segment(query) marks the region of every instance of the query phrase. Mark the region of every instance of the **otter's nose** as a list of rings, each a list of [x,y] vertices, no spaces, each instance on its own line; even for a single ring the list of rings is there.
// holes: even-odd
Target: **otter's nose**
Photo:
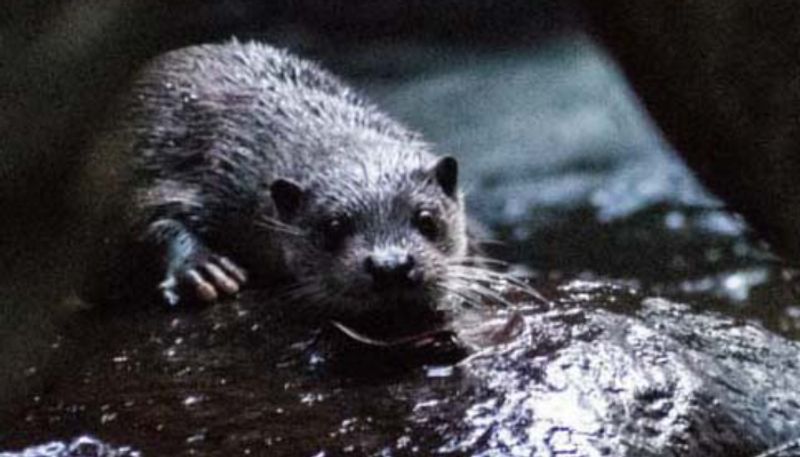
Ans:
[[[412,285],[418,281],[417,275],[414,274],[415,261],[414,257],[407,252],[400,250],[387,250],[385,251],[372,253],[364,260],[364,269],[372,276],[375,286],[380,287],[384,287]]]

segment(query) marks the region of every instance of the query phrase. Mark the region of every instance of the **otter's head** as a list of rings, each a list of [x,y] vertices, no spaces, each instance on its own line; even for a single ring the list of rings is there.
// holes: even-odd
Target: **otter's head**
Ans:
[[[302,304],[313,305],[325,317],[371,328],[390,327],[395,324],[406,326],[434,313],[448,289],[448,269],[453,262],[467,255],[467,238],[462,197],[457,185],[458,165],[453,157],[435,158],[420,155],[412,165],[403,160],[401,165],[380,170],[368,164],[360,164],[347,172],[337,169],[335,174],[304,186],[287,179],[277,179],[271,184],[270,191],[280,223],[292,229],[278,233],[286,264],[296,282],[291,298]]]

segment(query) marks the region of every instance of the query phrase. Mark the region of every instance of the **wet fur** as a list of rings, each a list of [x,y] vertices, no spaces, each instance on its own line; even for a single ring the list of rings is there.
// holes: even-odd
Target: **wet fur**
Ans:
[[[347,319],[374,314],[370,319],[390,311],[413,316],[417,311],[400,309],[407,300],[431,302],[422,314],[435,309],[446,293],[453,293],[466,303],[478,304],[489,291],[465,286],[478,280],[488,284],[502,279],[469,255],[462,195],[457,191],[448,196],[433,170],[439,160],[419,135],[398,124],[316,64],[263,44],[231,42],[225,44],[197,46],[170,52],[151,62],[134,82],[120,109],[122,115],[99,144],[101,149],[109,144],[134,158],[124,186],[129,199],[125,219],[141,257],[158,258],[157,275],[179,268],[186,252],[219,253],[234,259],[260,284],[283,278],[292,281],[282,296],[289,301],[306,305],[322,316]],[[362,267],[364,255],[383,246],[400,246],[414,255],[424,274],[420,295],[412,297],[377,295]],[[331,252],[321,248],[317,226],[327,218],[341,214],[350,217],[356,229],[343,248]],[[292,181],[307,192],[301,208],[292,216],[280,215],[269,186],[279,179]],[[419,206],[433,209],[441,221],[442,233],[436,240],[425,239],[411,224],[411,216]]]

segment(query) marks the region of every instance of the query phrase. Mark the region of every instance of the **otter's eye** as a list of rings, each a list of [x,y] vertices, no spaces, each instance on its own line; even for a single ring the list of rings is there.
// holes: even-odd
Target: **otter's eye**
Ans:
[[[339,247],[344,240],[351,233],[351,225],[347,219],[340,217],[335,217],[325,221],[321,224],[321,228],[324,244],[326,249],[333,250]]]
[[[439,225],[433,212],[429,210],[424,209],[416,211],[413,221],[414,226],[426,237],[430,239],[434,239],[438,237],[439,233]]]

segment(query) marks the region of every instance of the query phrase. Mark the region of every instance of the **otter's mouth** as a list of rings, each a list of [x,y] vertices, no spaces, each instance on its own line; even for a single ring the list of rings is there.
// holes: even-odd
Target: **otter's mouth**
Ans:
[[[442,364],[449,365],[455,363],[467,355],[466,349],[454,330],[443,326],[416,333],[393,337],[378,337],[366,334],[350,326],[338,321],[329,321],[329,330],[340,344],[337,345],[338,367],[348,370],[351,374],[366,371],[372,375],[386,371],[391,372],[417,366],[433,364],[438,365]]]
[[[399,349],[421,349],[427,347],[432,347],[439,344],[453,342],[456,338],[456,334],[452,329],[443,327],[433,329],[410,335],[381,339],[364,334],[353,328],[338,321],[329,321],[333,328],[339,331],[342,335],[359,344],[376,348]]]
[[[446,325],[450,317],[447,312],[440,310],[435,299],[426,295],[418,294],[405,301],[396,296],[391,299],[387,298],[356,301],[349,306],[344,305],[334,308],[327,318],[334,330],[355,341],[374,346],[399,346],[410,343],[413,338],[423,339],[427,336],[446,331]]]

